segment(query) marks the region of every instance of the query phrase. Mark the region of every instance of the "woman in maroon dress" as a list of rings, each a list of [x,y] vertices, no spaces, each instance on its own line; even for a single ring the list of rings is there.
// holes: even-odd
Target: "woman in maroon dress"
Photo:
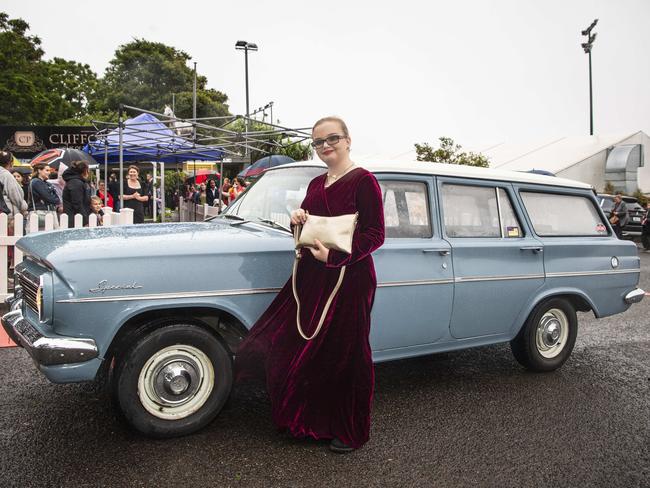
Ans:
[[[308,215],[335,216],[360,212],[351,254],[328,249],[316,240],[314,249],[303,250],[297,273],[297,288],[301,304],[301,326],[307,337],[313,334],[326,302],[335,286],[342,266],[347,266],[342,284],[331,305],[319,334],[310,342],[300,337],[296,322],[296,306],[290,279],[253,327],[239,349],[235,364],[238,381],[254,377],[265,378],[272,405],[274,423],[294,436],[331,440],[329,449],[340,453],[349,452],[362,446],[369,439],[370,417],[374,386],[374,372],[369,341],[370,317],[376,286],[376,277],[371,253],[381,246],[384,240],[384,223],[381,190],[374,176],[366,170],[355,166],[349,155],[351,139],[345,124],[340,118],[328,117],[318,121],[313,128],[313,146],[328,168],[327,173],[312,179],[300,209],[291,213],[292,225],[306,222]]]

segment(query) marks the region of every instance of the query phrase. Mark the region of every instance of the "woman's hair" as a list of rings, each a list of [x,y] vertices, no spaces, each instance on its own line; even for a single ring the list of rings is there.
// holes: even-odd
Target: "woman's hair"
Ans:
[[[47,165],[46,163],[38,163],[34,165],[33,166],[32,178],[37,177],[38,177],[38,173],[39,171],[44,169]]]
[[[1,152],[0,150],[0,166],[6,167],[4,166],[6,166],[13,161],[13,155],[11,152],[2,150]]]
[[[139,176],[139,169],[138,167],[134,165],[130,165],[127,170],[127,174],[131,169],[134,169],[138,174]]]
[[[70,166],[70,169],[75,172],[79,174],[83,174],[87,172],[88,172],[89,168],[88,162],[81,160],[77,160],[79,161],[73,161]]]
[[[313,125],[312,130],[323,123],[328,122],[334,122],[339,124],[343,133],[344,137],[349,137],[349,133],[348,128],[346,124],[340,117],[333,116],[329,116],[320,119]]]

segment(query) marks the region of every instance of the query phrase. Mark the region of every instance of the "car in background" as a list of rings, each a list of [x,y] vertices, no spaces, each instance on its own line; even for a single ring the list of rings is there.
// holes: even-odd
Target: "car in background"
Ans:
[[[639,203],[635,197],[621,195],[622,199],[625,203],[628,211],[629,219],[627,224],[623,229],[623,237],[634,237],[641,236],[642,232],[642,222],[646,211]],[[597,198],[599,205],[603,211],[608,217],[614,206],[614,195],[606,194],[598,194]]]

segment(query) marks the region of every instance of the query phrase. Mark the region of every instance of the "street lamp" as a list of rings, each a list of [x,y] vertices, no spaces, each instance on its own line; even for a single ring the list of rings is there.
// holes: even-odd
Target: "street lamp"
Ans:
[[[590,34],[592,30],[596,25],[599,19],[595,19],[587,29],[581,31],[582,36],[587,36],[587,42],[582,43],[581,46],[583,48],[584,52],[588,54],[589,58],[589,92],[590,114],[590,135],[593,135],[593,106],[592,83],[592,70],[591,53],[593,45],[597,35],[597,33]]]
[[[246,119],[245,124],[246,128],[246,132],[248,132],[249,105],[249,95],[248,72],[248,51],[258,51],[258,46],[254,43],[249,43],[249,42],[240,40],[235,43],[236,50],[243,50],[245,53],[245,75],[246,97]],[[248,154],[248,148],[246,148],[246,154]]]

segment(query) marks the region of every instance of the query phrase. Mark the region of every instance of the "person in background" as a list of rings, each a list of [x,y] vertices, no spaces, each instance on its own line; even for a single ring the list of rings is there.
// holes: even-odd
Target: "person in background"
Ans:
[[[219,198],[219,191],[217,187],[216,181],[214,179],[210,179],[209,184],[206,190],[206,203],[211,206],[218,206]]]
[[[103,219],[104,213],[102,209],[103,204],[103,200],[97,196],[93,196],[90,201],[91,203],[91,213],[96,215],[97,219],[97,226],[103,226]]]
[[[201,183],[199,187],[199,191],[194,194],[194,203],[197,204],[203,205],[207,202],[207,198],[206,187],[205,183]]]
[[[25,181],[22,174],[16,170],[14,169],[12,172],[12,174],[23,190],[24,198],[26,201],[28,198],[29,180],[27,177],[27,184],[25,184]]]
[[[68,166],[60,162],[58,167],[53,167],[51,166],[48,183],[54,188],[61,203],[63,200],[62,196],[64,187],[65,187],[65,182],[62,177],[63,173],[68,169]],[[62,212],[62,206],[59,207],[59,212]]]
[[[28,208],[31,213],[29,218],[37,218],[39,223],[39,228],[44,228],[45,222],[45,216],[50,212],[53,216],[54,229],[58,228],[57,209],[61,203],[54,188],[48,183],[50,168],[46,163],[38,163],[33,166],[33,176],[30,183],[28,191]]]
[[[642,220],[642,231],[641,242],[645,251],[646,252],[650,252],[650,201],[647,201],[644,207],[646,211]]]
[[[150,216],[153,216],[153,204],[154,186],[155,188],[153,177],[151,173],[147,173],[146,176],[145,187],[146,195],[148,196],[148,200],[145,204],[145,213]]]
[[[610,219],[609,219],[615,233],[619,239],[622,239],[622,235],[623,229],[627,224],[629,220],[629,216],[626,204],[622,199],[621,193],[617,193],[614,198],[614,206],[610,213]]]
[[[88,218],[90,211],[90,203],[91,191],[88,183],[89,173],[89,167],[87,161],[74,161],[69,168],[63,172],[62,177],[65,182],[65,186],[62,193],[63,201],[63,211],[68,215],[68,224],[71,228],[74,224],[74,215],[79,214],[83,216],[83,226],[88,225]]]
[[[133,218],[133,224],[140,224],[144,223],[144,205],[149,199],[139,179],[139,168],[132,164],[128,169],[128,178],[124,186],[124,193],[123,197],[124,201],[124,207],[132,209],[134,211]]]
[[[115,212],[119,212],[120,208],[120,187],[116,173],[111,173],[109,177],[108,186],[108,193],[113,199],[114,204],[113,209]]]
[[[21,214],[27,217],[27,204],[24,198],[24,194],[21,186],[10,172],[12,168],[14,158],[11,152],[2,150],[0,153],[0,183],[2,186],[2,197],[5,203],[3,211],[7,213],[8,217],[7,235],[14,236],[14,219],[16,215]],[[9,270],[13,269],[13,246],[8,246],[8,262]],[[12,272],[8,275],[12,276]]]
[[[110,207],[110,208],[114,209],[114,200],[110,192],[108,194],[106,193],[105,182],[102,180],[99,181],[97,195],[102,201],[102,206],[104,206],[104,202],[106,199],[106,206]]]
[[[27,215],[28,208],[26,200],[24,198],[24,193],[21,185],[11,173],[13,161],[13,156],[11,152],[5,151],[0,151],[0,182],[3,187],[3,197],[10,211],[9,218],[10,223],[9,227],[13,230],[13,218],[19,214]]]
[[[224,204],[228,206],[229,200],[229,192],[232,185],[231,186],[230,179],[228,178],[224,178],[223,183],[221,190],[222,199]]]
[[[228,204],[232,203],[245,189],[240,178],[235,178],[231,187],[228,192],[229,196]]]

